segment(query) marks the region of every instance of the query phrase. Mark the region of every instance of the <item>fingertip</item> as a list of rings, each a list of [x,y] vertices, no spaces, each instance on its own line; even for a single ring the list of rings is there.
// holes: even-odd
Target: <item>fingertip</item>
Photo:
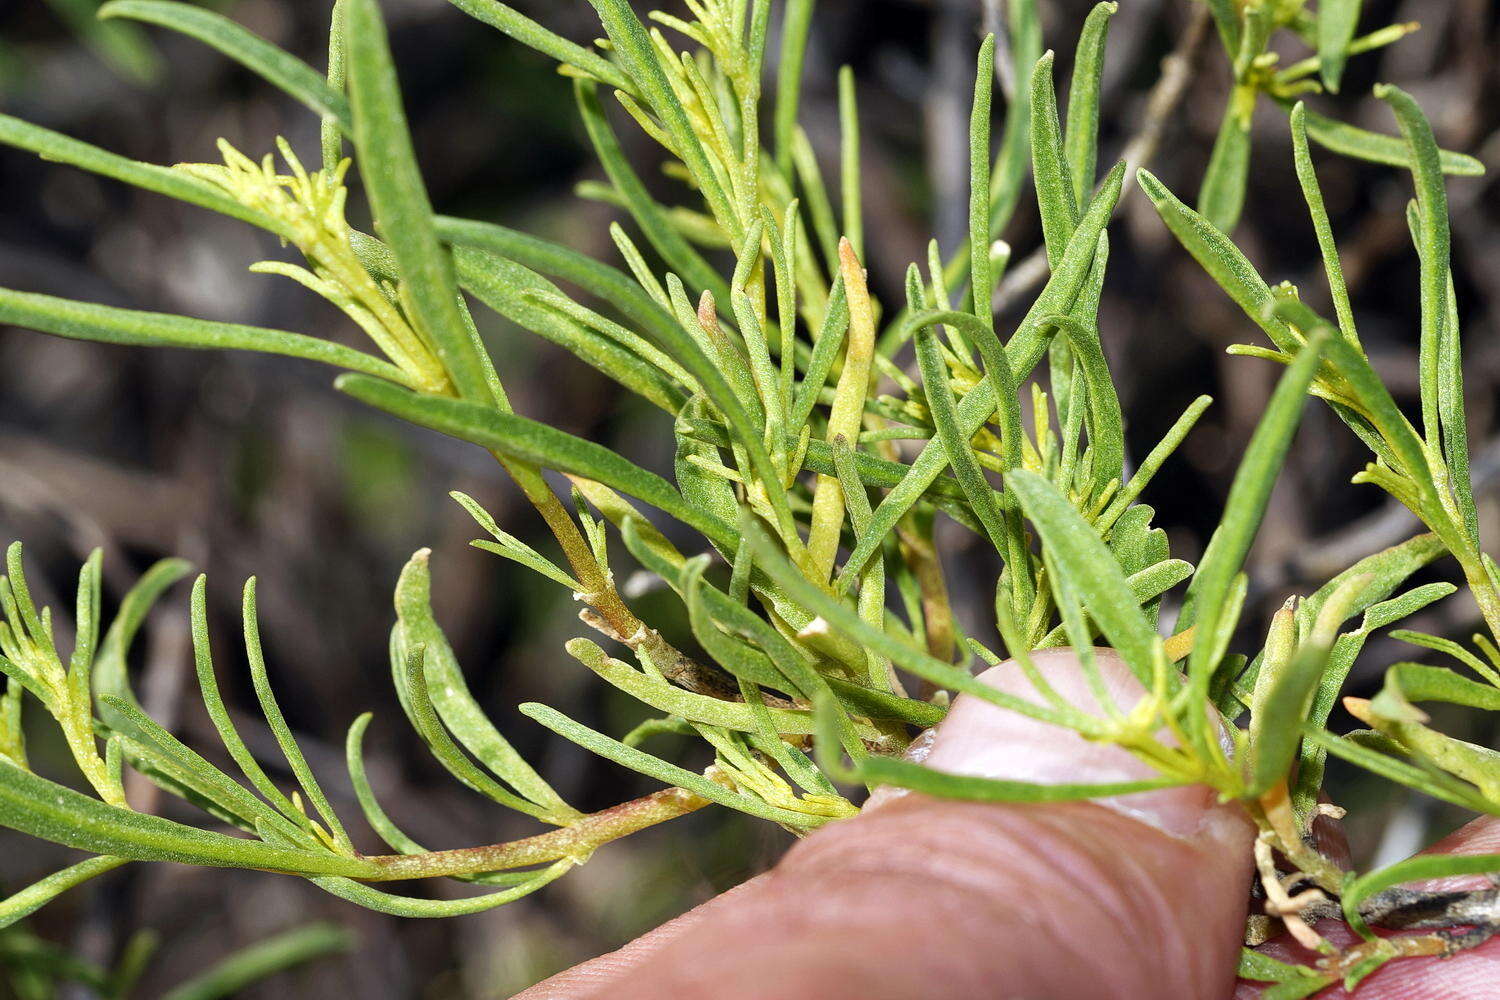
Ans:
[[[938,801],[913,794],[858,819],[831,826],[799,843],[753,893],[695,925],[591,995],[618,1000],[669,996],[676,1000],[746,1000],[767,997],[789,1000],[841,997],[939,1000],[1001,995],[1041,999],[1108,996],[1123,1000],[1222,998],[1231,992],[1248,891],[1243,844],[1230,854],[1215,834],[1186,839],[1149,827],[1128,815],[1087,802],[1028,807]]]
[[[1044,784],[1106,784],[1147,780],[1160,776],[1151,766],[1115,743],[1088,740],[1074,730],[1043,722],[965,694],[956,700],[949,714],[922,747],[919,757],[926,766],[943,772]],[[1252,826],[1239,805],[1220,803],[1214,790],[1200,784],[1182,786],[1098,799],[1099,803],[1177,837],[1194,837],[1202,834],[1247,845]],[[1071,649],[1053,649],[1030,654],[1035,669],[1065,702],[1092,715],[1104,717],[1111,708],[1125,715],[1146,695],[1145,689],[1116,652],[1104,648],[1092,652],[1102,695],[1113,704],[1103,706]],[[980,673],[978,681],[1031,703],[1041,700],[1029,677],[1011,660]]]
[[[730,906],[719,907],[637,961],[618,967],[588,996],[731,1000],[774,996],[781,1000],[858,996],[863,1000],[992,996],[998,988],[1025,997],[1220,998],[1230,994],[1247,905],[1252,827],[1238,806],[1220,804],[1210,789],[1189,786],[1110,800],[1042,805],[996,805],[887,794],[856,818],[826,827],[794,846],[782,863]],[[1150,777],[1150,768],[1116,746],[1088,741],[967,696],[957,699],[947,720],[913,753],[935,769],[1032,781],[1105,782]],[[1037,656],[1054,687],[1077,704],[1092,704],[1072,654],[1058,650]],[[1096,658],[1112,696],[1126,712],[1144,692],[1119,658],[1101,650]],[[984,680],[1017,694],[1018,672],[998,669]]]

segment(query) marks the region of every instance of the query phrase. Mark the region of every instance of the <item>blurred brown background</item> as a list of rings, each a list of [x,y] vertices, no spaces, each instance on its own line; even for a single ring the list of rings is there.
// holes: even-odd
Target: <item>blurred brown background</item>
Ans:
[[[648,789],[639,779],[546,736],[512,709],[537,699],[617,733],[637,721],[639,708],[604,691],[559,649],[579,628],[567,594],[465,544],[476,529],[445,492],[472,492],[513,532],[548,550],[537,523],[482,452],[366,412],[330,390],[328,370],[277,358],[101,347],[0,328],[0,540],[24,539],[34,586],[66,620],[78,560],[103,545],[111,601],[155,558],[179,553],[209,574],[219,674],[233,703],[251,704],[235,627],[242,579],[257,574],[271,673],[291,722],[348,819],[358,816],[342,774],[343,732],[358,713],[374,709],[371,772],[389,810],[418,839],[438,847],[490,842],[528,829],[446,779],[399,717],[385,660],[391,589],[403,561],[419,546],[434,548],[435,604],[480,699],[570,801],[595,809]],[[357,911],[292,878],[159,866],[126,868],[62,899],[31,921],[41,936],[106,960],[136,928],[155,927],[166,941],[139,994],[150,996],[240,945],[319,915],[355,929],[359,950],[274,979],[247,996],[502,997],[565,965],[605,950],[764,867],[784,845],[781,832],[716,811],[607,848],[580,872],[515,906],[443,923],[403,921]],[[387,0],[386,10],[420,157],[438,210],[498,221],[610,258],[609,209],[573,197],[573,184],[596,177],[564,82],[546,61],[438,0]],[[0,286],[348,338],[350,323],[292,282],[247,274],[245,265],[278,252],[269,238],[231,221],[0,148]],[[889,299],[933,232],[951,249],[964,228],[966,119],[974,53],[988,0],[821,0],[803,119],[821,147],[836,149],[834,73],[846,61],[860,73],[872,278]],[[1136,191],[1117,222],[1101,323],[1139,458],[1199,392],[1218,402],[1148,494],[1179,556],[1196,559],[1276,372],[1263,362],[1224,357],[1223,347],[1257,333],[1183,254]],[[0,2],[0,109],[145,161],[213,160],[219,135],[257,157],[280,134],[311,155],[318,123],[298,106],[194,41],[152,30],[161,73],[151,85],[127,81],[65,25],[63,0]],[[1425,105],[1443,144],[1500,165],[1496,10],[1485,0],[1371,0],[1362,28],[1416,19],[1424,29],[1391,50],[1351,60],[1342,96],[1313,98],[1317,108],[1386,132],[1394,125],[1368,91],[1376,79],[1400,83]],[[1366,458],[1324,408],[1312,407],[1257,550],[1246,644],[1288,592],[1307,592],[1356,557],[1407,537],[1414,525],[1372,488],[1346,485]],[[1417,270],[1401,213],[1410,187],[1404,174],[1315,152],[1365,342],[1394,389],[1411,396],[1416,372]],[[1487,530],[1495,537],[1500,451],[1495,415],[1500,369],[1500,208],[1491,178],[1452,181],[1455,263],[1468,352],[1469,411]],[[662,416],[622,397],[582,364],[493,317],[480,316],[518,410],[662,463]],[[1261,109],[1247,211],[1236,237],[1272,280],[1290,278],[1317,307],[1328,302],[1293,172],[1285,116]],[[1162,57],[1179,45],[1198,5],[1187,0],[1122,0],[1109,42],[1103,155],[1112,158],[1137,131]],[[155,616],[133,659],[150,711],[201,748],[214,742],[192,688],[182,586]],[[1185,100],[1166,126],[1151,169],[1191,202],[1218,125],[1229,69],[1214,37],[1197,47]],[[1456,819],[1390,787],[1334,769],[1334,798],[1358,809],[1350,825],[1360,858],[1408,850]],[[217,6],[315,65],[322,65],[328,3],[240,0]],[[70,860],[68,853],[1,832],[0,880],[15,888]],[[587,3],[514,0],[516,6],[580,42],[599,34]],[[1042,0],[1047,40],[1066,69],[1087,2]],[[1450,599],[1412,624],[1462,638],[1475,623],[1470,607]],[[1374,641],[1353,683],[1367,689],[1404,647]],[[1006,236],[1024,257],[1040,240],[1033,209],[1025,206]],[[61,746],[39,725],[32,746],[43,768],[59,766]],[[977,622],[988,598],[961,578],[954,585]],[[1468,727],[1467,737],[1492,746],[1497,734]],[[241,728],[270,742],[247,712]]]

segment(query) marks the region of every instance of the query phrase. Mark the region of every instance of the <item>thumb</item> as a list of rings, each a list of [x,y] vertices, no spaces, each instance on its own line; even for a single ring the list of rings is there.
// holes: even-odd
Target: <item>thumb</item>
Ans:
[[[671,998],[675,1000],[972,998],[1221,998],[1231,994],[1248,897],[1251,826],[1236,806],[1219,805],[1207,788],[1189,786],[1091,803],[1006,805],[945,801],[882,789],[857,818],[828,826],[797,844],[773,870],[617,952],[553,978],[521,995],[526,1000]],[[936,770],[1042,782],[1113,782],[1151,776],[1146,766],[1124,751],[960,695],[941,727],[915,745]],[[1086,710],[1093,703],[1072,652],[1061,650],[1033,655],[1038,667],[1063,696]],[[1118,705],[1126,711],[1144,692],[1115,654],[1100,650],[1096,660]],[[980,675],[984,682],[1034,699],[1035,691],[1008,662]]]

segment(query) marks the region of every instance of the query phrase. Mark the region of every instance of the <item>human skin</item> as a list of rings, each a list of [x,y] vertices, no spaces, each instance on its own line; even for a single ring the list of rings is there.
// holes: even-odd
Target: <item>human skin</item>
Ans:
[[[1353,996],[1358,1000],[1500,1000],[1500,937],[1447,958],[1392,961],[1363,981]],[[1456,854],[1479,854],[1500,853],[1500,820],[1488,817],[1473,822],[1428,848],[1427,853]],[[1492,885],[1484,876],[1464,876],[1413,883],[1408,888],[1447,889],[1473,889]],[[1315,956],[1285,937],[1267,944],[1262,950],[1284,961],[1310,962]],[[1323,921],[1315,928],[1335,945],[1344,946],[1358,941],[1353,931],[1338,921]],[[1233,1000],[1252,1000],[1262,991],[1254,985],[1242,982]],[[1352,996],[1340,988],[1331,988],[1316,995],[1317,1000],[1330,1000]]]
[[[1237,805],[1218,803],[1209,789],[1193,786],[1079,804],[1009,805],[952,802],[881,789],[855,819],[830,825],[797,843],[773,869],[612,953],[562,973],[521,994],[516,1000],[763,1000],[945,1000],[949,998],[1249,1000],[1261,991],[1234,978],[1247,907],[1253,826]],[[1127,753],[962,695],[932,737],[914,744],[927,765],[943,771],[1044,782],[1112,782],[1152,776],[1146,766]],[[1449,959],[1394,962],[1367,980],[1359,1000],[1500,1000],[1500,943]],[[1064,697],[1086,710],[1097,711],[1071,651],[1036,654],[1037,665]],[[1100,649],[1096,660],[1118,705],[1127,711],[1143,691],[1115,654]],[[1500,851],[1500,825],[1475,825],[1435,850]],[[984,682],[1024,697],[1035,696],[1017,668],[1007,661],[980,676]],[[1336,942],[1352,936],[1346,927],[1319,927]],[[1301,957],[1282,941],[1266,948],[1281,957]]]

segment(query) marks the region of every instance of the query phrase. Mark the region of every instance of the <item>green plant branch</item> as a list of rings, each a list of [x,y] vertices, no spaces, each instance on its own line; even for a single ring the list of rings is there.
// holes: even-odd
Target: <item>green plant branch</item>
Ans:
[[[370,856],[362,859],[374,868],[364,880],[385,881],[442,876],[470,875],[520,868],[565,859],[584,862],[599,846],[708,806],[708,801],[680,788],[670,788],[588,815],[566,827],[526,839],[491,845],[409,855]]]
[[[1477,813],[1500,813],[1492,753],[1438,732],[1417,702],[1500,710],[1500,646],[1479,636],[1477,654],[1444,639],[1397,632],[1473,672],[1400,663],[1375,698],[1344,703],[1372,729],[1340,738],[1325,728],[1369,635],[1454,592],[1445,582],[1397,590],[1443,550],[1453,555],[1495,638],[1500,635],[1500,571],[1482,550],[1469,476],[1457,304],[1450,273],[1444,174],[1475,173],[1477,162],[1439,148],[1415,103],[1386,87],[1401,135],[1366,132],[1292,104],[1300,94],[1337,86],[1348,57],[1398,40],[1408,25],[1357,36],[1358,2],[1204,3],[1165,63],[1123,160],[1098,181],[1104,43],[1115,3],[1096,4],[1079,35],[1064,119],[1034,0],[1010,3],[1003,79],[1013,80],[998,156],[991,151],[995,41],[980,46],[970,119],[968,234],[946,264],[935,241],[908,271],[903,309],[886,320],[865,285],[865,189],[855,76],[839,73],[839,169],[821,162],[797,115],[814,0],[787,0],[770,144],[760,132],[772,0],[713,0],[640,17],[627,0],[590,0],[609,38],[585,48],[495,0],[453,0],[462,11],[560,62],[607,180],[580,191],[623,212],[609,230],[620,266],[489,223],[435,216],[415,156],[378,0],[338,0],[326,76],[221,15],[167,0],[115,0],[106,10],[202,40],[294,97],[322,121],[323,169],[309,173],[286,142],[259,162],[223,146],[224,164],[154,167],[0,115],[0,141],[259,226],[297,247],[304,263],[257,263],[334,303],[371,341],[375,354],[300,335],[0,291],[0,318],[62,336],[124,344],[251,349],[339,365],[338,389],[394,416],[486,448],[533,506],[563,556],[556,564],[459,495],[487,536],[476,543],[571,591],[584,622],[619,648],[573,637],[565,649],[586,668],[657,714],[620,740],[537,704],[521,713],[600,757],[665,783],[665,790],[588,816],[570,807],[483,714],[434,615],[426,549],[410,560],[397,585],[390,674],[407,720],[449,775],[495,804],[557,827],[520,841],[430,852],[399,830],[375,798],[360,753],[368,714],[349,729],[348,767],[364,817],[395,854],[358,854],[276,706],[248,588],[243,622],[253,689],[301,792],[282,792],[235,732],[214,677],[201,580],[191,610],[202,698],[244,786],[147,717],[130,691],[124,652],[145,608],[183,568],[148,573],[101,644],[97,558],[80,577],[75,652],[63,663],[47,610],[34,607],[14,551],[1,592],[0,824],[96,854],[0,903],[2,922],[132,858],[301,874],[330,893],[381,912],[421,918],[480,912],[542,888],[612,841],[715,803],[803,833],[858,810],[834,782],[887,783],[979,801],[1065,801],[1197,783],[1244,804],[1261,833],[1254,851],[1268,910],[1310,946],[1332,952],[1309,924],[1337,900],[1361,930],[1365,903],[1409,879],[1493,865],[1440,859],[1351,878],[1308,842],[1327,753]],[[1288,366],[1248,445],[1218,528],[1197,569],[1177,558],[1142,497],[1210,402],[1199,398],[1128,478],[1123,414],[1099,328],[1111,220],[1127,172],[1149,158],[1191,87],[1193,54],[1213,21],[1233,67],[1232,91],[1193,212],[1143,169],[1138,180],[1170,229],[1262,330],[1272,345],[1234,348]],[[1361,476],[1410,508],[1434,531],[1371,557],[1275,614],[1263,645],[1237,651],[1251,589],[1246,561],[1309,394],[1323,398],[1374,453]],[[1421,276],[1420,429],[1402,413],[1361,349],[1308,143],[1413,170],[1417,200],[1409,215]],[[463,294],[559,347],[671,417],[671,478],[602,445],[515,413]],[[1138,783],[1054,786],[941,775],[893,757],[959,693],[1127,750],[1155,773]],[[1249,118],[1261,96],[1289,111],[1297,169],[1340,321],[1325,323],[1286,286],[1271,289],[1225,235],[1240,217],[1252,158]],[[939,513],[974,531],[995,564],[993,626],[1036,696],[1017,697],[977,682],[968,658],[997,663],[950,602]],[[1391,957],[1471,946],[1493,930],[1484,913],[1472,934],[1437,925],[1400,948],[1371,941],[1302,971],[1252,960],[1253,971],[1303,987],[1343,975],[1348,985]],[[629,607],[610,567],[616,534],[637,566],[660,581],[694,643],[691,657]],[[30,773],[21,708],[33,696],[59,726],[94,796]],[[130,810],[119,783],[126,765],[248,835],[232,837]],[[649,140],[681,198],[659,201],[626,158],[599,85]],[[1102,714],[1075,708],[1054,689],[1032,649],[1071,646]],[[1045,245],[1010,269],[1011,247],[995,242],[1031,176]],[[494,887],[485,895],[439,900],[390,895],[372,884],[441,876]],[[1130,712],[1111,704],[1096,642],[1122,659],[1147,693]],[[663,730],[694,737],[711,762],[688,767],[644,751],[642,740]],[[358,165],[380,239],[350,229],[344,216],[349,164]],[[700,536],[713,551],[686,555],[637,505]],[[1190,579],[1175,636],[1159,634],[1163,595]],[[1046,280],[1014,330],[997,330],[995,311]],[[1281,32],[1316,45],[1316,56],[1279,68]],[[923,681],[921,700],[903,696],[905,674]],[[571,480],[573,509],[547,476]]]

